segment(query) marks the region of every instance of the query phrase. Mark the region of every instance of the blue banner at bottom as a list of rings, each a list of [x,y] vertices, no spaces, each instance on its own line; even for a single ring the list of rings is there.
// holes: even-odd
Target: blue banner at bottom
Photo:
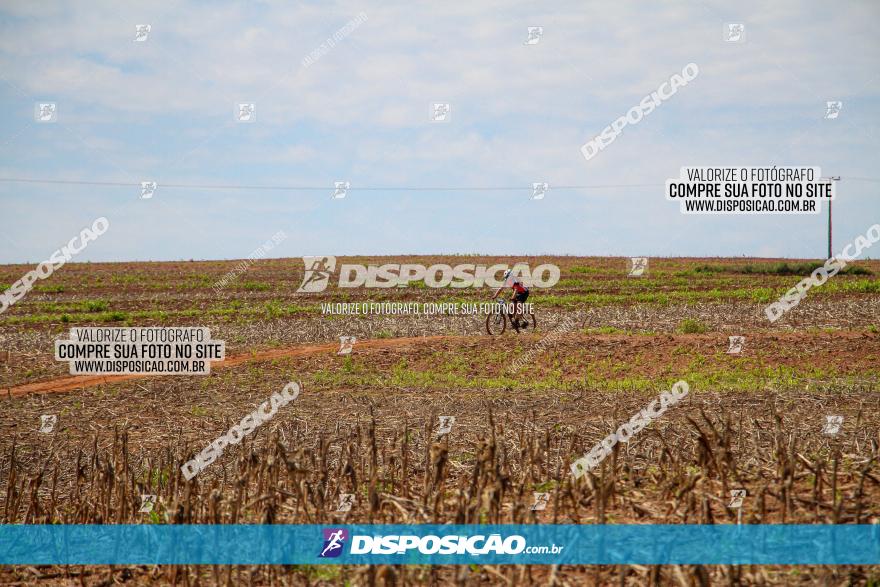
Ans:
[[[405,525],[0,525],[0,564],[58,565],[195,564],[464,564],[765,564],[801,565],[880,564],[880,525]]]

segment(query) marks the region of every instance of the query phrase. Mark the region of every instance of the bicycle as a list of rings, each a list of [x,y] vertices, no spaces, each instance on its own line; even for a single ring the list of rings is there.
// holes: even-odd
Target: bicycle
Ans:
[[[527,306],[528,312],[522,309],[516,310],[513,302],[498,299],[498,306],[487,315],[486,320],[486,330],[489,335],[499,335],[504,333],[507,327],[508,322],[518,334],[520,330],[525,330],[529,328],[536,330],[536,318],[531,306]]]

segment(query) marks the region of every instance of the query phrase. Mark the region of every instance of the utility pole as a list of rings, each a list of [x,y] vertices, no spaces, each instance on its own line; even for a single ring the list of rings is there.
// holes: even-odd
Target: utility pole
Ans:
[[[832,200],[828,200],[828,225],[827,229],[828,233],[828,252],[826,259],[830,259],[833,255],[832,246]],[[832,176],[828,178],[831,182],[839,181],[841,176]],[[835,193],[834,185],[832,182],[832,193]]]

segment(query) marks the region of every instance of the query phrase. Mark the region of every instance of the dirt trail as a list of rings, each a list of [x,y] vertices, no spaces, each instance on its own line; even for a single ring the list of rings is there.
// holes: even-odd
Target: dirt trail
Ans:
[[[854,331],[808,332],[746,332],[747,351],[743,356],[761,356],[763,367],[799,365],[807,360],[816,368],[845,366],[849,369],[870,369],[876,365],[880,346],[880,338],[877,334]],[[613,357],[617,362],[642,365],[642,375],[650,373],[643,364],[647,355],[650,359],[650,364],[658,368],[690,358],[678,351],[684,347],[708,356],[727,350],[728,336],[721,333],[632,336],[624,334],[601,334],[563,333],[555,338],[554,346],[576,345],[580,347],[593,349],[595,358],[600,359]],[[518,338],[456,335],[445,335],[357,340],[356,351],[373,349],[381,353],[384,349],[431,346],[436,349],[456,349],[466,354],[471,349],[487,346],[509,347],[516,340],[534,345],[547,333],[532,333]],[[134,375],[83,375],[62,377],[0,389],[0,396],[14,397],[32,394],[63,392],[129,380],[171,375],[138,374]],[[340,343],[335,343],[305,344],[292,347],[244,353],[211,364],[211,370],[282,358],[327,354],[336,356]]]
[[[46,393],[63,392],[105,384],[149,377],[171,376],[167,375],[138,374],[134,375],[81,375],[64,377],[11,387],[5,390],[7,398],[36,393]],[[231,367],[250,362],[256,362],[288,357],[311,355],[338,351],[339,343],[302,345],[294,347],[247,353],[229,357],[222,361],[212,361],[211,370],[220,368]],[[357,341],[356,348],[392,348],[422,342],[468,337],[436,336],[389,339],[380,339]]]

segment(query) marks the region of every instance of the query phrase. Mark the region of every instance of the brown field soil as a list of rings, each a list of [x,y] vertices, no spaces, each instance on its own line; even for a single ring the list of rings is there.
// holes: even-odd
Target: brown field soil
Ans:
[[[8,388],[6,393],[9,397],[34,393],[48,393],[68,391],[124,381],[149,377],[149,375],[125,375],[97,376],[81,375],[54,379],[47,381]],[[230,357],[223,360],[212,362],[212,368],[223,368],[236,366],[248,362],[258,362],[287,357],[317,354],[331,354],[339,349],[336,344],[325,344],[323,345],[305,345],[295,348],[268,350]],[[363,341],[359,344],[359,348],[392,348],[439,338],[413,338],[403,339]]]
[[[804,365],[804,356],[809,355],[809,366],[814,372],[833,371],[840,375],[877,373],[880,362],[880,334],[845,331],[831,333],[801,333],[759,334],[748,337],[748,350],[728,359],[730,363],[754,357],[763,369],[794,368]],[[564,354],[569,361],[575,362],[581,357],[585,363],[611,358],[628,366],[627,374],[663,378],[676,370],[685,371],[693,354],[717,355],[728,343],[725,337],[714,335],[661,335],[634,337],[623,335],[583,335],[561,334],[554,340],[553,354]],[[411,369],[427,369],[438,354],[473,353],[472,358],[486,352],[503,350],[510,342],[500,338],[475,337],[427,336],[392,339],[362,340],[356,343],[359,355],[370,356],[376,367],[391,369],[401,356],[408,357]],[[156,377],[148,375],[113,375],[107,376],[77,375],[10,387],[5,390],[7,398],[34,393],[56,393],[137,379]],[[331,343],[257,351],[212,362],[212,369],[228,368],[251,362],[258,363],[282,358],[318,355],[323,357],[336,355],[340,345]],[[494,376],[504,372],[506,365],[502,363],[479,364],[474,376]],[[522,335],[516,341],[525,346],[541,344],[541,335]],[[426,354],[431,354],[428,360],[420,361]],[[691,353],[678,352],[686,347]]]
[[[531,263],[556,262],[562,267],[562,287],[533,294],[539,331],[487,337],[480,316],[329,316],[313,306],[325,301],[488,299],[488,290],[457,292],[411,288],[392,291],[330,289],[314,298],[294,294],[303,273],[300,260],[259,260],[220,294],[210,289],[236,262],[70,264],[44,284],[64,291],[34,291],[0,317],[0,507],[3,523],[736,523],[737,512],[727,506],[731,488],[747,489],[742,523],[880,523],[880,295],[875,290],[880,262],[858,263],[872,274],[835,276],[775,324],[762,317],[763,297],[781,294],[801,277],[695,270],[704,266],[773,265],[776,261],[737,259],[651,259],[649,279],[627,281],[625,259],[566,258],[522,259]],[[440,584],[675,585],[870,585],[880,581],[879,567],[641,566],[599,567],[103,567],[0,567],[1,585],[219,584],[290,585]],[[213,363],[210,376],[71,377],[53,355],[53,343],[74,325],[209,325],[213,338],[227,341],[227,361]],[[573,479],[568,466],[679,379],[690,383],[689,395],[580,479]],[[180,466],[292,380],[302,383],[302,394],[189,482],[180,474]],[[345,259],[338,262],[509,263],[510,259],[440,257]],[[155,514],[137,514],[141,493],[158,495]],[[839,435],[821,433],[828,415],[844,416]],[[0,282],[11,283],[30,267],[0,267]],[[357,336],[352,355],[337,355],[341,335]],[[352,512],[335,511],[340,493],[356,494]],[[741,355],[726,353],[731,334],[747,337]],[[551,493],[544,511],[531,511],[534,491]],[[52,433],[39,433],[40,415],[59,416]],[[440,415],[457,417],[450,434],[437,435]]]

